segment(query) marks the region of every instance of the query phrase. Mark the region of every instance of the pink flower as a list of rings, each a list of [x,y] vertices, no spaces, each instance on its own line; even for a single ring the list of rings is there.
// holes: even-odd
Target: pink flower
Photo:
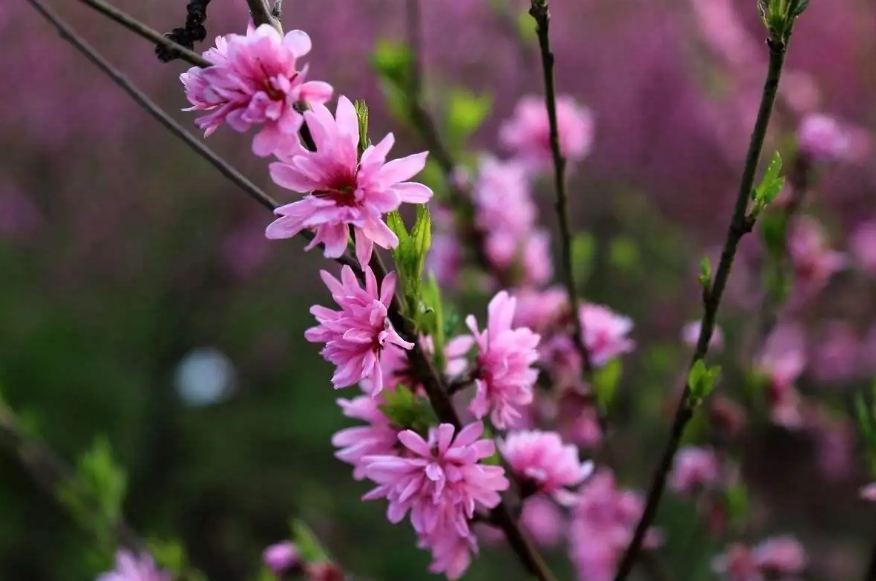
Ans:
[[[512,117],[501,125],[499,136],[500,142],[531,170],[545,169],[552,161],[549,120],[543,97],[527,96],[521,99],[516,106]],[[557,116],[561,154],[570,161],[578,161],[589,155],[592,146],[594,129],[594,120],[591,111],[568,96],[562,95],[557,98]]]
[[[468,409],[480,420],[489,413],[493,424],[500,429],[514,426],[521,418],[520,407],[529,405],[533,398],[532,389],[538,374],[532,366],[538,358],[537,348],[540,337],[525,327],[512,328],[516,301],[503,290],[489,302],[487,327],[483,332],[479,331],[475,317],[470,314],[465,321],[475,338],[478,348],[477,366],[473,374],[477,388],[477,393]]]
[[[339,100],[335,118],[324,105],[315,105],[304,114],[318,151],[309,151],[298,144],[279,155],[281,161],[270,164],[270,172],[275,183],[291,190],[308,194],[302,200],[277,208],[274,212],[281,217],[267,227],[266,236],[271,239],[290,238],[305,229],[315,230],[316,235],[308,250],[320,243],[325,243],[325,257],[338,258],[347,248],[350,226],[355,234],[356,257],[363,266],[370,261],[374,244],[384,248],[396,248],[399,240],[383,220],[383,215],[400,207],[402,202],[424,204],[432,197],[432,191],[423,184],[407,181],[425,167],[427,151],[388,162],[386,156],[395,141],[391,133],[377,144],[370,146],[358,158],[359,126],[354,105],[343,95]]]
[[[592,362],[596,366],[604,365],[614,358],[632,351],[636,344],[627,336],[633,327],[632,319],[617,314],[605,306],[593,304],[585,304],[580,307],[579,315],[584,333],[584,342],[590,353]]]
[[[350,400],[337,399],[338,405],[342,408],[345,416],[361,420],[368,424],[343,429],[333,435],[331,444],[340,449],[334,454],[337,459],[354,466],[354,479],[359,480],[365,479],[367,464],[363,459],[370,456],[393,455],[396,450],[399,430],[392,425],[390,419],[381,411],[380,406],[384,403],[381,397],[360,396]]]
[[[478,178],[474,186],[472,194],[476,212],[475,221],[476,226],[485,232],[492,233],[500,232],[515,236],[530,232],[536,220],[537,209],[532,199],[531,191],[524,168],[520,164],[512,162],[502,162],[492,157],[483,157],[480,161],[480,168]]]
[[[720,482],[721,476],[721,465],[713,450],[706,448],[700,448],[690,446],[680,449],[675,457],[673,469],[669,478],[669,487],[675,492],[686,495],[691,495]]]
[[[796,281],[800,287],[800,294],[798,300],[810,297],[822,289],[827,283],[831,276],[843,268],[846,263],[844,253],[833,251],[827,246],[821,226],[815,220],[803,215],[797,219],[790,230],[788,240],[788,252],[793,264]]]
[[[187,110],[208,111],[195,122],[208,136],[224,122],[240,133],[254,125],[263,124],[253,143],[253,152],[261,156],[268,155],[278,149],[285,140],[298,140],[297,133],[302,126],[303,116],[294,108],[297,103],[323,104],[330,99],[333,89],[329,84],[317,81],[305,81],[307,66],[298,71],[297,61],[311,50],[311,40],[307,34],[299,30],[290,31],[283,37],[272,27],[266,24],[254,29],[250,27],[245,36],[234,34],[216,38],[216,47],[206,51],[203,57],[214,65],[206,68],[193,67],[180,76],[188,99],[193,106]]]
[[[729,581],[764,581],[765,579],[780,578],[785,575],[794,575],[802,572],[806,565],[806,555],[802,546],[794,537],[783,536],[766,539],[758,545],[751,549],[740,543],[731,544],[725,553],[717,556],[712,561],[712,569]]]
[[[602,470],[587,481],[580,492],[580,500],[573,510],[573,516],[569,531],[570,541],[570,557],[578,572],[578,577],[583,581],[610,581],[613,577],[619,560],[631,539],[645,504],[638,494],[617,488],[613,475],[609,470]],[[645,548],[654,548],[660,544],[659,534],[654,530],[649,530],[645,539]]]
[[[568,296],[564,288],[553,287],[542,291],[529,288],[516,290],[514,296],[517,302],[513,324],[517,326],[527,327],[535,332],[543,334],[561,325],[563,317],[569,316]]]
[[[172,576],[170,572],[163,572],[158,570],[153,558],[147,554],[136,555],[126,550],[118,550],[116,554],[115,570],[103,574],[98,577],[96,581],[170,581]]]
[[[550,499],[542,495],[536,495],[525,500],[520,518],[520,523],[538,545],[548,548],[558,546],[563,535],[566,523],[563,515],[558,506]]]
[[[796,574],[802,572],[806,565],[806,553],[801,543],[791,536],[777,536],[766,539],[756,546],[753,551],[754,561],[760,569],[766,572],[776,574]]]
[[[862,486],[859,490],[859,494],[860,498],[869,502],[876,502],[876,482],[872,482]]]
[[[433,557],[432,572],[445,572],[450,579],[458,578],[468,568],[471,552],[477,552],[476,540],[470,529],[470,522],[476,512],[493,508],[501,502],[499,492],[508,488],[509,484],[502,467],[481,464],[480,461],[495,454],[495,443],[490,440],[482,440],[483,424],[478,422],[466,426],[454,436],[455,428],[450,424],[442,424],[430,430],[427,440],[410,430],[399,432],[398,439],[404,449],[402,454],[372,456],[365,459],[367,463],[366,475],[379,486],[365,495],[364,499],[388,498],[387,518],[394,523],[400,522],[409,511],[412,524],[420,539],[419,547],[432,549]]]
[[[376,278],[369,267],[365,267],[366,286],[362,289],[350,266],[343,266],[340,282],[325,271],[321,271],[321,276],[341,310],[336,311],[320,306],[313,306],[310,311],[320,324],[305,331],[305,337],[308,341],[326,343],[321,353],[323,358],[337,366],[332,382],[336,390],[367,379],[372,383],[372,395],[378,394],[383,388],[383,379],[380,360],[383,349],[391,344],[409,350],[414,344],[402,339],[390,323],[387,310],[395,290],[396,278],[394,273],[388,274],[381,285],[379,297]]]
[[[858,361],[861,342],[854,327],[849,323],[839,320],[829,320],[818,327],[818,341],[811,355],[811,367],[814,377],[818,382],[828,384],[841,384],[850,380],[855,377],[858,371]]]
[[[524,494],[544,493],[553,496],[557,501],[567,505],[573,504],[578,498],[568,490],[584,481],[593,472],[593,462],[579,462],[577,447],[573,445],[564,445],[559,435],[554,432],[533,431],[511,432],[499,445],[500,451],[507,461],[510,468],[521,479]]]
[[[809,114],[801,121],[798,131],[799,145],[801,152],[813,160],[825,162],[839,160],[847,154],[850,148],[850,138],[846,130],[832,117],[821,114]]]
[[[282,577],[301,565],[301,560],[297,549],[293,543],[289,541],[284,541],[272,545],[266,548],[263,553],[262,558],[264,565],[277,577]]]
[[[383,352],[381,359],[381,374],[385,382],[394,388],[398,385],[402,385],[415,392],[421,392],[422,386],[411,365],[405,350],[390,344]],[[468,367],[467,355],[474,345],[474,339],[469,335],[462,335],[447,341],[444,348],[445,362],[444,372],[447,378],[451,380],[458,378]],[[434,349],[432,338],[428,336],[420,336],[420,346],[426,354],[432,355]],[[371,381],[366,379],[359,384],[365,393],[373,393]]]
[[[456,288],[459,278],[459,274],[463,264],[461,246],[455,235],[448,233],[434,233],[432,240],[432,244],[427,257],[426,268],[434,274],[439,285],[443,288]]]
[[[876,220],[869,220],[858,225],[848,240],[849,250],[858,266],[871,276],[876,275]]]
[[[691,321],[684,326],[682,332],[682,339],[685,344],[691,347],[695,347],[698,341],[702,325],[701,321]],[[719,327],[714,325],[712,336],[709,342],[709,347],[714,349],[719,350],[723,347],[723,335]]]
[[[771,417],[774,422],[785,427],[799,427],[802,422],[799,396],[793,384],[803,371],[806,363],[804,335],[801,327],[791,324],[785,324],[775,329],[768,339],[755,366],[756,370],[767,379],[767,398],[770,405]]]

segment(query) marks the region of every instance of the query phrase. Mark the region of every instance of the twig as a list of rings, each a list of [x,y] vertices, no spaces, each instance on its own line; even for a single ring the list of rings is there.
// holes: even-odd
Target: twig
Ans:
[[[248,180],[175,122],[142,92],[130,83],[121,72],[116,69],[70,27],[39,0],[26,0],[57,28],[63,38],[72,44],[93,63],[118,84],[140,105],[174,134],[213,164],[224,175],[240,186],[265,208],[273,210],[278,204]],[[461,423],[445,390],[444,382],[419,344],[416,333],[409,321],[402,315],[401,304],[395,296],[390,309],[390,318],[399,333],[416,343],[409,356],[415,372],[422,382],[432,405],[441,421],[450,423],[460,430]],[[501,505],[493,511],[495,521],[502,527],[512,546],[532,574],[542,581],[553,581],[552,575],[537,552],[521,531],[505,505]],[[376,275],[382,281],[387,271],[376,253],[370,264]],[[355,271],[362,271],[355,259],[346,255],[336,261],[353,266]],[[302,233],[305,238],[312,239],[313,233]]]
[[[60,503],[58,493],[63,485],[74,480],[74,471],[50,448],[44,444],[27,436],[21,429],[11,412],[0,409],[0,443],[9,448],[17,455],[22,465],[37,484],[50,496]],[[136,552],[146,549],[146,543],[120,518],[113,526],[115,535],[120,544]],[[82,499],[96,509],[99,505],[97,498]]]
[[[102,0],[79,0],[140,36],[151,41],[165,50],[167,54],[177,56],[193,65],[203,67],[211,66],[211,63],[198,54],[175,42],[156,30],[151,28],[124,12],[108,4]],[[43,10],[49,10],[44,5]],[[49,15],[44,14],[48,20]]]
[[[555,185],[557,197],[556,210],[559,223],[562,258],[562,272],[571,308],[574,333],[574,344],[582,360],[582,366],[585,377],[592,386],[593,367],[591,355],[586,345],[584,330],[579,314],[579,301],[575,283],[572,262],[572,237],[569,222],[568,200],[565,176],[566,160],[563,155],[560,146],[554,74],[554,56],[551,49],[549,33],[550,14],[547,0],[532,0],[530,14],[536,22],[538,39],[540,48],[545,90],[545,100],[550,126],[550,143],[553,160]]]
[[[187,6],[187,14],[184,26],[175,28],[171,32],[165,33],[165,37],[189,49],[194,49],[194,42],[202,42],[206,36],[206,28],[204,24],[207,18],[207,7],[211,0],[190,0]],[[155,48],[156,57],[163,62],[168,62],[180,57],[175,51],[170,51],[162,44],[157,44]]]
[[[267,24],[275,28],[278,32],[282,33],[282,27],[278,19],[273,15],[271,7],[268,4],[267,0],[247,0],[247,1],[253,21],[256,25]]]
[[[704,295],[704,315],[695,351],[692,357],[689,368],[698,360],[706,356],[714,329],[717,313],[739,242],[753,228],[753,219],[747,215],[747,208],[777,91],[785,58],[788,38],[777,38],[772,34],[768,42],[770,52],[769,65],[755,125],[750,140],[733,214],[723,248],[719,265],[712,286]],[[619,565],[614,581],[624,581],[629,575],[642,547],[646,532],[653,522],[664,490],[667,477],[686,427],[693,414],[696,403],[690,399],[691,385],[686,381],[675,415],[670,434],[661,459],[654,473],[643,512],[632,539]]]

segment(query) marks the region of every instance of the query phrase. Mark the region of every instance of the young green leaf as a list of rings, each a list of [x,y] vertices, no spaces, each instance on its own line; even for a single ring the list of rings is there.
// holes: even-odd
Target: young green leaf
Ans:
[[[410,429],[425,436],[430,427],[437,424],[437,418],[427,400],[417,396],[405,386],[399,385],[394,392],[384,391],[384,402],[379,408],[397,429]]]
[[[594,389],[598,403],[604,411],[611,409],[622,374],[622,364],[621,359],[617,358],[611,360],[605,365],[594,371]]]
[[[292,539],[302,559],[306,563],[313,563],[330,561],[328,554],[321,545],[316,536],[303,520],[296,519],[291,523],[292,535]]]
[[[777,150],[773,156],[764,176],[759,184],[752,193],[752,198],[756,203],[757,207],[761,209],[774,201],[784,185],[786,179],[780,175],[782,167],[782,159],[780,154]]]
[[[368,137],[368,131],[369,113],[367,105],[364,100],[356,100],[354,104],[358,120],[359,140],[358,148],[360,155],[370,144]]]
[[[462,88],[452,88],[447,96],[446,128],[445,133],[452,147],[461,147],[469,137],[480,128],[492,108],[492,97],[488,94],[477,95]]]
[[[713,391],[721,370],[720,366],[708,367],[702,359],[697,359],[689,371],[688,381],[691,397],[695,403],[699,403]]]
[[[707,291],[711,288],[711,283],[712,271],[710,262],[707,257],[703,257],[700,261],[699,266],[699,271],[698,280],[704,289]]]

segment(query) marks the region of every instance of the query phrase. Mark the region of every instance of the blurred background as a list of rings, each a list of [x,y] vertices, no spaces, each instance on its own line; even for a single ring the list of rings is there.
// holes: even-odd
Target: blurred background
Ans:
[[[410,527],[386,523],[383,502],[360,502],[369,485],[352,481],[351,468],[334,459],[330,435],[349,424],[336,407],[330,368],[303,338],[310,305],[328,299],[316,272],[328,265],[317,252],[305,254],[299,241],[268,242],[262,235],[270,216],[140,110],[129,98],[67,45],[23,0],[4,0],[0,9],[0,384],[5,399],[37,433],[71,463],[102,434],[129,475],[126,518],[143,535],[180,538],[194,563],[216,581],[254,578],[263,547],[287,536],[290,517],[304,518],[345,568],[374,580],[427,579],[428,554],[418,550]],[[557,1],[551,2],[559,90],[592,108],[596,121],[593,154],[575,169],[571,186],[575,229],[590,234],[583,294],[635,319],[636,352],[627,358],[616,411],[618,478],[632,488],[644,488],[670,421],[667,404],[689,355],[679,338],[683,324],[699,316],[696,264],[704,253],[717,260],[765,73],[767,54],[754,0]],[[809,197],[832,248],[849,252],[851,266],[835,277],[803,315],[810,358],[799,389],[822,402],[812,429],[794,433],[766,422],[752,422],[741,445],[752,513],[752,540],[776,531],[798,534],[813,558],[812,579],[855,579],[863,569],[876,527],[876,509],[857,499],[857,488],[868,479],[849,406],[853,393],[869,387],[876,365],[875,238],[854,238],[876,215],[876,169],[869,140],[876,123],[876,5],[867,0],[813,0],[794,37],[769,147],[792,147],[799,120],[808,113],[827,113],[846,125],[854,143],[847,157],[824,171]],[[440,114],[448,86],[493,96],[490,114],[469,145],[472,151],[497,149],[497,130],[522,95],[541,91],[541,76],[524,3],[481,0],[450,2],[422,1],[430,105]],[[311,76],[332,83],[337,94],[368,100],[372,134],[397,133],[396,155],[422,150],[422,141],[388,112],[369,60],[378,40],[404,38],[403,0],[284,0],[284,26],[306,30],[312,38]],[[35,486],[11,454],[0,454],[0,580],[63,581],[92,579],[107,563],[86,558],[92,540]],[[55,1],[54,6],[140,86],[196,133],[178,77],[186,65],[156,61],[152,47],[78,3]],[[669,496],[657,519],[667,539],[665,554],[678,579],[710,579],[709,560],[723,543],[699,533],[695,506]],[[720,321],[730,346],[740,341],[756,287],[757,236],[748,237]],[[250,154],[250,138],[222,128],[208,142],[272,195],[284,201],[293,197],[270,182],[265,161]],[[163,32],[184,24],[185,0],[116,0],[115,4]],[[247,16],[243,0],[215,0],[209,7],[207,47],[217,35],[243,31]],[[467,577],[475,580],[524,578],[505,549],[485,549]],[[723,393],[732,398],[744,373],[731,348],[725,350]],[[546,186],[538,195],[543,223],[554,231],[551,190]],[[573,576],[560,548],[550,555],[562,579]],[[480,317],[486,301],[462,297]]]

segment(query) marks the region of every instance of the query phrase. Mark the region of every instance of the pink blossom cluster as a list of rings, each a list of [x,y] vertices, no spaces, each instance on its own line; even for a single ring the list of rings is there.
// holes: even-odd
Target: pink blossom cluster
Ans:
[[[806,363],[804,332],[800,326],[789,322],[776,328],[768,338],[760,355],[755,363],[755,369],[766,381],[766,392],[772,421],[789,428],[796,428],[802,426],[801,400],[795,386],[796,379],[803,373]]]
[[[828,246],[823,230],[820,224],[812,218],[805,216],[798,218],[793,224],[788,235],[787,250],[793,265],[795,280],[795,300],[800,301],[807,300],[812,297],[826,286],[832,276],[845,267],[847,260],[843,253],[833,250]]]
[[[803,572],[806,566],[806,552],[798,540],[788,536],[777,536],[766,539],[752,548],[739,543],[731,544],[724,553],[715,557],[712,562],[712,569],[727,581],[765,581],[769,579],[789,579]]]
[[[168,572],[159,570],[152,556],[148,554],[135,554],[127,550],[119,549],[115,557],[115,569],[97,577],[96,581],[171,581],[172,575]]]
[[[687,446],[678,450],[675,457],[673,467],[669,477],[668,487],[672,490],[683,495],[690,496],[713,487],[720,483],[722,478],[721,463],[714,450],[710,448]]]
[[[569,531],[570,557],[577,570],[578,578],[582,581],[612,581],[618,562],[632,537],[636,526],[644,508],[643,499],[636,493],[618,488],[613,474],[607,470],[601,470],[588,480],[580,492],[580,500],[573,509]],[[653,549],[660,545],[661,539],[659,532],[653,529],[646,534],[644,548]]]
[[[217,38],[215,47],[206,51],[203,56],[212,66],[191,68],[180,76],[187,96],[192,106],[189,110],[207,112],[195,121],[209,135],[225,122],[234,130],[243,132],[256,125],[262,125],[253,142],[253,152],[261,156],[269,155],[283,146],[284,142],[296,141],[304,119],[296,107],[305,103],[313,105],[325,103],[331,98],[333,90],[329,84],[319,81],[306,81],[307,67],[299,68],[299,59],[311,52],[311,39],[304,31],[294,30],[282,35],[270,25],[264,24],[256,28],[250,27],[245,35],[231,34]]]

